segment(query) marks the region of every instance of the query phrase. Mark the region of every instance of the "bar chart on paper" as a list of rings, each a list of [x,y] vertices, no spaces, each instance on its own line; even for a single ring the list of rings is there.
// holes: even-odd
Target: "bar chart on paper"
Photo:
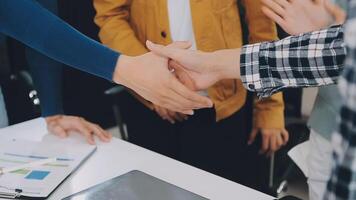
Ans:
[[[10,140],[8,141],[0,141],[0,168],[5,169],[32,163],[53,158],[54,162],[44,163],[46,164],[11,171],[0,176],[0,192],[9,193],[16,191],[21,191],[21,194],[25,196],[36,197],[46,197],[72,172],[78,167],[82,161],[95,150],[95,147],[87,145],[73,147],[60,144],[48,144],[41,142],[35,142],[23,140]]]

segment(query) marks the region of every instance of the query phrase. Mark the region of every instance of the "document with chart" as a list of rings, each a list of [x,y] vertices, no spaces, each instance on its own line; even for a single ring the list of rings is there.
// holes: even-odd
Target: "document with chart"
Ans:
[[[16,198],[21,196],[42,198],[46,198],[74,171],[96,150],[96,147],[87,144],[75,145],[64,144],[60,142],[55,143],[37,142],[22,140],[0,140],[0,172],[3,171],[0,175],[0,197]],[[11,169],[17,169],[12,172]],[[24,169],[20,167],[24,165]]]

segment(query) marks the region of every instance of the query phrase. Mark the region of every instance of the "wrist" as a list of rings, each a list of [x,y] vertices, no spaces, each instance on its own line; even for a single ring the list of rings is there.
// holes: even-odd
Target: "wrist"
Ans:
[[[120,56],[116,64],[115,70],[113,76],[113,81],[118,84],[125,85],[125,80],[127,77],[127,72],[129,68],[130,70],[130,66],[132,66],[134,62],[134,57],[132,57],[124,55],[120,55]]]
[[[57,114],[59,115],[55,115],[44,117],[45,121],[48,123],[55,120],[62,118],[63,115]]]
[[[213,66],[212,66],[216,71],[220,79],[239,79],[240,77],[240,49],[228,49],[224,50],[219,50],[214,52],[212,57],[213,61]]]

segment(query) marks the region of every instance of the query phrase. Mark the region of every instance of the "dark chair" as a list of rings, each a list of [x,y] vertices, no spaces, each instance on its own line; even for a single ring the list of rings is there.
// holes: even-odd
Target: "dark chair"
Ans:
[[[266,186],[261,190],[273,196],[277,196],[287,189],[288,184],[288,180],[294,177],[302,175],[302,174],[298,168],[288,156],[287,154],[290,149],[308,139],[309,137],[309,131],[307,127],[307,121],[303,118],[301,113],[302,99],[302,89],[291,89],[284,91],[285,111],[286,128],[290,134],[290,140],[288,145],[284,147],[280,150],[274,155],[272,155],[269,161],[268,172],[269,176],[267,181],[264,185]],[[248,38],[249,34],[248,27],[245,21],[243,20],[241,22],[243,28],[244,42],[246,45],[248,42]],[[283,38],[289,36],[278,26],[278,34],[279,38]],[[241,19],[245,18],[245,11],[242,5],[240,3],[239,7],[240,9]]]
[[[24,49],[22,45],[16,41],[10,38],[6,38],[5,48],[5,56],[2,58],[7,60],[5,65],[1,67],[2,71],[1,84],[4,95],[5,100],[10,124],[13,124],[25,121],[40,116],[40,102],[37,96],[37,92],[34,88],[33,82],[30,74],[26,65],[24,54]]]
[[[115,86],[105,91],[105,94],[110,100],[116,123],[119,129],[121,138],[126,141],[128,141],[128,134],[124,123],[123,118],[121,114],[120,103],[120,99],[122,95],[125,91],[125,87],[121,86]]]
[[[288,190],[288,182],[298,177],[304,177],[303,173],[300,170],[295,164],[288,156],[288,151],[297,145],[309,139],[309,129],[307,126],[307,120],[301,116],[302,103],[301,105],[302,97],[302,89],[292,89],[284,92],[285,100],[286,129],[288,130],[290,135],[290,139],[288,145],[282,148],[281,150],[271,157],[269,169],[270,175],[267,192],[270,194],[277,197],[284,191]]]

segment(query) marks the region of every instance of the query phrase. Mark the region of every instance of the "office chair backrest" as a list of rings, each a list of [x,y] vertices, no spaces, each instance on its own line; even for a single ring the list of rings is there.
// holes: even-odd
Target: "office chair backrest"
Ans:
[[[104,92],[105,91],[113,86],[113,84],[105,80],[98,78],[86,73],[80,72],[76,70],[68,68],[64,68],[63,77],[63,103],[65,112],[69,114],[82,116],[105,127],[111,127],[115,125],[114,117],[112,111],[112,104],[105,95]],[[93,6],[93,2],[90,0],[60,0],[58,3],[58,10],[59,16],[80,31],[91,38],[98,40],[98,28],[94,23],[95,10]]]

